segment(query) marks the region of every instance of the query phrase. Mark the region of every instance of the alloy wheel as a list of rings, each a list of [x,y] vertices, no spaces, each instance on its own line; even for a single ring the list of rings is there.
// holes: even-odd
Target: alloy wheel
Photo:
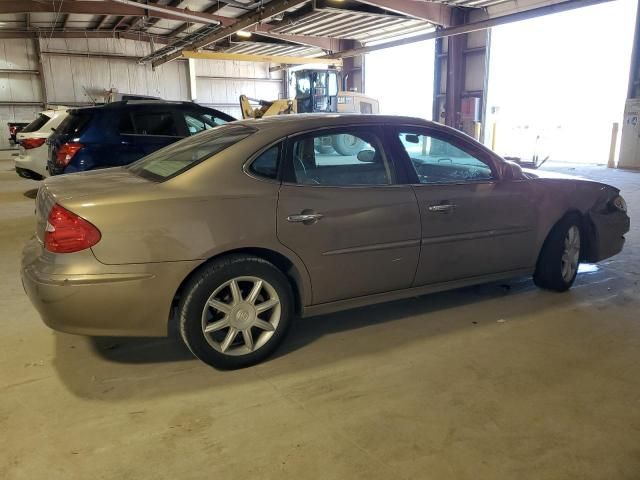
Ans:
[[[571,282],[577,270],[580,256],[580,232],[578,226],[572,225],[567,232],[564,241],[564,248],[561,260],[561,269],[562,277],[565,282]]]
[[[224,354],[234,356],[250,354],[262,346],[274,335],[280,321],[281,313],[281,304],[277,293],[273,286],[265,280],[252,276],[234,277],[217,288],[208,299],[202,313],[202,331],[208,343],[217,351]]]

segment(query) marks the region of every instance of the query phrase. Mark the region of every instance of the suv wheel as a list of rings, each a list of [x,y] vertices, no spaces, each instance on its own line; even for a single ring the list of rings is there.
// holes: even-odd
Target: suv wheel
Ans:
[[[258,363],[271,354],[283,340],[291,322],[293,307],[291,287],[283,273],[272,264],[260,258],[246,255],[234,255],[214,262],[198,272],[186,287],[186,292],[179,306],[180,330],[183,340],[195,356],[209,365],[223,369],[241,368]]]

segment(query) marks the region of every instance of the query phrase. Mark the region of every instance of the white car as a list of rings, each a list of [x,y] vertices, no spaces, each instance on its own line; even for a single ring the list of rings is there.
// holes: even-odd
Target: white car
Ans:
[[[52,110],[47,110],[40,113],[37,118],[17,134],[17,141],[19,144],[19,155],[15,161],[15,170],[18,175],[24,178],[40,180],[50,175],[47,170],[48,146],[46,143],[47,138],[53,133],[53,129],[57,128],[67,115],[67,107],[59,107]]]

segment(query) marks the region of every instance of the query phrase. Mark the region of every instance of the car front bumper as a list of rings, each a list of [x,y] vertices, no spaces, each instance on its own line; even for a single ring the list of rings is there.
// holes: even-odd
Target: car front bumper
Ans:
[[[23,249],[21,276],[25,291],[46,325],[55,330],[71,333],[95,336],[167,336],[172,303],[179,285],[201,261],[167,262],[148,264],[106,265],[99,262],[89,250],[68,254],[53,254],[45,250],[40,242],[34,238]]]
[[[613,256],[621,252],[624,246],[625,240],[624,235],[630,230],[630,218],[626,213],[619,211],[599,213],[591,213],[590,215],[593,231],[591,238],[590,246],[586,260],[590,262],[597,262]]]

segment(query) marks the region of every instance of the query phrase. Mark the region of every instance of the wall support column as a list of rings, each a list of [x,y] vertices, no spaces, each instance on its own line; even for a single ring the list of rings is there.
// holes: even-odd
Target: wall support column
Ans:
[[[38,74],[41,90],[41,99],[44,106],[46,107],[48,103],[48,98],[46,86],[46,80],[44,74],[42,59],[42,54],[40,46],[40,42],[39,38],[34,38],[33,42],[37,65]]]
[[[457,129],[462,129],[461,114],[461,107],[462,95],[464,84],[464,50],[466,47],[466,34],[448,37],[447,62],[446,92],[445,107],[445,124]]]
[[[638,2],[636,16],[635,31],[633,43],[632,55],[630,65],[630,73],[627,99],[640,97],[640,0]]]

